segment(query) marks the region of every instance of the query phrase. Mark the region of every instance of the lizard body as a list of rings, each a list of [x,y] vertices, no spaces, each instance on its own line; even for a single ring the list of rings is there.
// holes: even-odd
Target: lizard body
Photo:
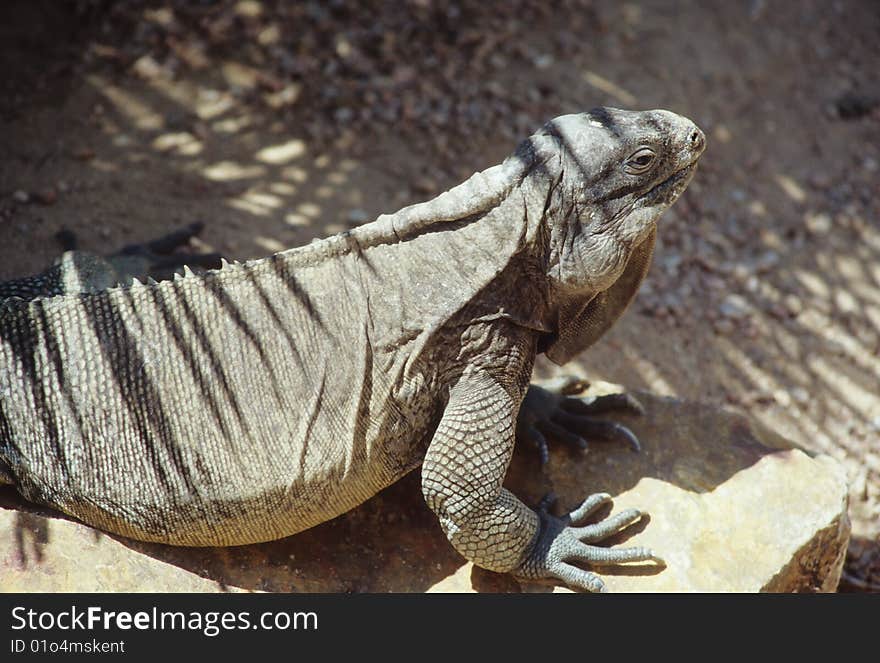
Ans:
[[[534,512],[501,486],[511,454],[516,422],[537,352],[562,364],[600,337],[627,306],[648,268],[657,218],[688,184],[704,145],[703,135],[690,121],[665,111],[630,112],[597,108],[589,113],[558,117],[520,145],[513,156],[434,199],[344,233],[269,257],[157,283],[75,290],[62,295],[0,298],[0,471],[27,499],[55,507],[99,528],[139,539],[182,545],[236,545],[274,539],[299,532],[353,508],[421,464],[423,494],[455,548],[479,566],[529,577],[548,577],[585,589],[601,589],[599,577],[568,563],[654,560],[650,551],[605,549],[584,544],[641,517],[633,512],[584,529],[574,526],[607,498],[593,496],[567,521]]]

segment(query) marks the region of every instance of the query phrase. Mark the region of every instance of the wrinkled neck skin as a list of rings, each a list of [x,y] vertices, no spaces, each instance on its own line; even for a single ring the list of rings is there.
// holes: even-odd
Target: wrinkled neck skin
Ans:
[[[552,192],[552,211],[548,211],[557,222],[551,224],[548,246],[547,274],[549,298],[556,308],[572,300],[578,300],[584,303],[613,284],[622,273],[633,249],[646,239],[655,226],[658,214],[640,210],[632,211],[632,203],[615,209],[601,201],[590,200],[591,194],[589,187],[584,185],[574,164],[566,164]]]
[[[575,164],[565,164],[561,150],[542,150],[538,153],[514,155],[515,163],[505,163],[507,175],[519,181],[509,190],[508,199],[520,201],[526,213],[520,248],[505,270],[504,287],[516,296],[505,298],[505,308],[524,325],[558,335],[598,293],[608,288],[623,272],[633,248],[645,240],[655,225],[657,214],[649,215],[641,210],[632,211],[629,205],[615,212],[600,202],[587,202],[596,194],[585,187]]]
[[[666,206],[645,209],[639,206],[636,196],[629,201],[605,201],[585,183],[576,164],[563,164],[547,193],[547,202],[545,214],[545,305],[542,323],[549,332],[539,345],[550,360],[558,364],[567,362],[597,339],[603,324],[589,323],[590,304],[598,294],[608,290],[622,276],[635,249],[650,239],[652,245],[657,220]]]

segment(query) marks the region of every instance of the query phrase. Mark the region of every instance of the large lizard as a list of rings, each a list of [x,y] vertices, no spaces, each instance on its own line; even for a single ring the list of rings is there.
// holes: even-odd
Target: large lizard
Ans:
[[[481,567],[594,591],[605,587],[591,567],[659,559],[649,549],[594,546],[642,517],[641,511],[628,510],[591,525],[583,522],[611,497],[599,492],[563,518],[529,508],[502,485],[514,445],[518,417],[537,353],[561,365],[596,341],[626,309],[648,269],[658,218],[688,185],[705,144],[704,134],[688,119],[662,110],[638,112],[599,108],[556,118],[520,144],[512,156],[433,199],[309,245],[245,263],[163,281],[0,298],[0,482],[12,483],[26,499],[54,507],[98,528],[136,539],[191,546],[239,545],[275,539],[299,532],[346,512],[421,464],[422,492],[453,547]],[[533,388],[529,399],[561,416],[578,418],[571,401]],[[543,444],[532,415],[519,425]]]

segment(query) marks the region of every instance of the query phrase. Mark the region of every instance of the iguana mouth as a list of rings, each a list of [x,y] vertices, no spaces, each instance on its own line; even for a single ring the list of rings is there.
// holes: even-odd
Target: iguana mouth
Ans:
[[[697,167],[697,161],[695,160],[683,168],[675,172],[665,180],[661,182],[651,189],[645,194],[644,199],[648,204],[653,205],[663,204],[670,205],[676,200],[685,189],[689,183],[695,172]]]

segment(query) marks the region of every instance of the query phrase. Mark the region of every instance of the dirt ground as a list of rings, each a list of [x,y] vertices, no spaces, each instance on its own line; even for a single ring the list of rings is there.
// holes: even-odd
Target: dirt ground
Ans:
[[[605,339],[565,370],[656,392],[735,406],[810,449],[830,454],[845,464],[851,484],[853,535],[841,590],[880,591],[880,45],[880,5],[875,0],[729,3],[563,1],[359,2],[184,1],[10,0],[0,13],[0,280],[41,270],[60,252],[55,233],[70,229],[83,249],[106,253],[201,220],[206,226],[194,248],[241,259],[266,255],[361,223],[434,195],[509,154],[517,141],[554,116],[602,105],[630,108],[667,108],[690,117],[705,130],[710,143],[694,181],[681,200],[662,218],[655,263],[635,305]]]

